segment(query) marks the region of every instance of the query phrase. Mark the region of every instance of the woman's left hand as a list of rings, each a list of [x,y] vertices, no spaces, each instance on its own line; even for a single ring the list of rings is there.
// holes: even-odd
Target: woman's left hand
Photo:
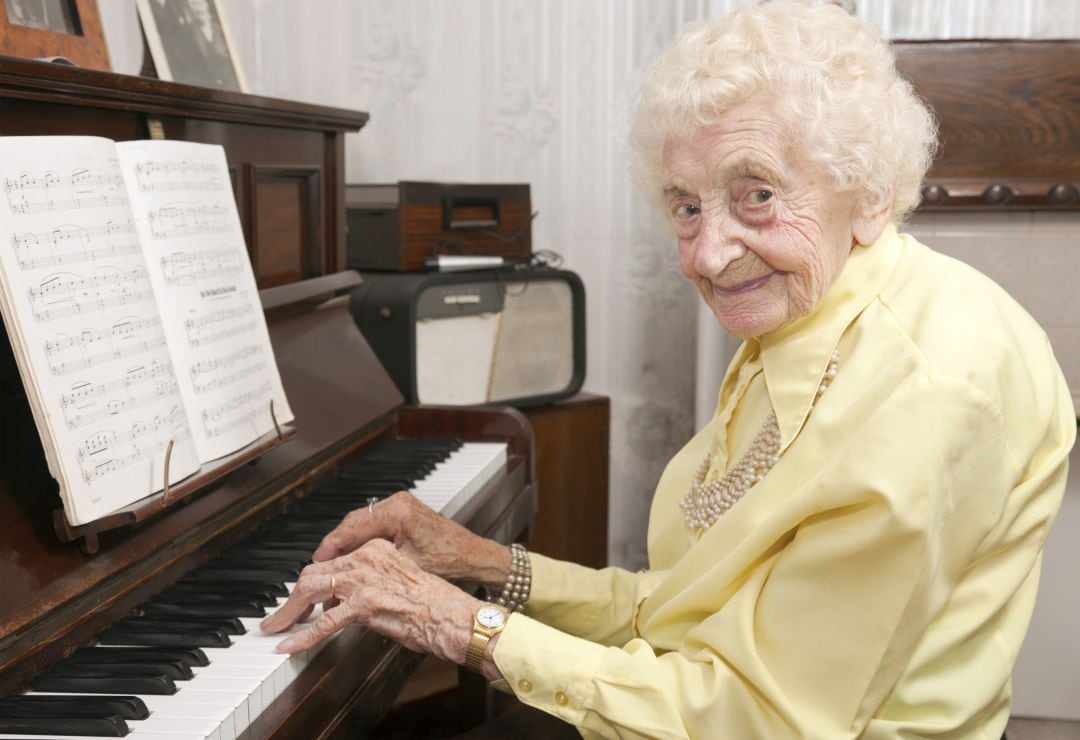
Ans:
[[[426,572],[388,541],[377,539],[368,542],[349,554],[305,567],[287,601],[277,612],[263,620],[260,627],[267,633],[279,632],[306,618],[316,603],[323,603],[324,612],[304,630],[289,637],[277,646],[280,652],[296,653],[307,649],[351,623],[361,624],[415,651],[433,654],[443,659],[463,664],[471,635],[474,611],[483,603],[441,578]]]

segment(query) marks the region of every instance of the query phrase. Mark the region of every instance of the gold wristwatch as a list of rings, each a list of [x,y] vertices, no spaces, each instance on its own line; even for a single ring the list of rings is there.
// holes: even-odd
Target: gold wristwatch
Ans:
[[[491,639],[503,630],[509,613],[502,607],[491,603],[478,608],[474,614],[473,632],[467,650],[465,664],[467,668],[477,672],[481,672],[486,648]]]

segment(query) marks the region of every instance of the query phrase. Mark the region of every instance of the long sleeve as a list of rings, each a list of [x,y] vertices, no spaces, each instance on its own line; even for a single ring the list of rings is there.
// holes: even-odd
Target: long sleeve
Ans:
[[[1077,424],[1071,398],[1044,332],[999,288],[973,270],[889,229],[873,246],[855,248],[840,276],[812,314],[763,337],[743,343],[722,383],[716,417],[669,462],[652,503],[649,531],[650,574],[580,573],[562,564],[540,565],[542,586],[529,615],[512,615],[495,648],[494,659],[518,698],[578,726],[586,737],[667,738],[803,738],[887,740],[916,737],[998,740],[1009,715],[1011,671],[1033,608],[1042,548],[1062,496]],[[779,460],[734,506],[704,531],[688,530],[679,504],[707,455],[714,477],[732,469],[772,412],[782,433]],[[820,381],[834,351],[840,367],[823,395]]]
[[[559,630],[603,644],[622,644],[630,639],[638,606],[665,574],[658,572],[633,573],[621,568],[594,569],[568,562],[551,559],[531,552],[532,588],[526,611],[528,615],[541,615],[544,623]]]
[[[620,648],[602,646],[515,615],[500,639],[495,660],[520,698],[602,737],[696,737],[841,738],[859,736],[913,657],[925,633],[962,581],[986,576],[969,562],[981,543],[1001,522],[1006,496],[1020,475],[997,410],[973,389],[916,376],[903,385],[862,424],[848,430],[830,430],[846,439],[826,465],[757,523],[774,537],[757,564],[747,568],[737,590],[731,590],[719,548],[710,547],[709,533],[691,554],[698,563],[677,569],[649,598],[643,631],[656,634],[648,641],[633,638]],[[1038,484],[1052,488],[1034,497],[1026,516],[1047,520],[1057,506],[1059,476],[1071,440],[1062,439]],[[971,670],[1005,680],[1012,665],[998,652],[988,651]],[[1023,579],[1041,541],[1013,548]],[[978,599],[967,615],[983,623],[1008,595],[1000,594],[995,605]],[[671,621],[676,613],[696,621],[666,650],[665,637],[679,630]],[[976,717],[984,707],[969,706],[961,714]],[[698,605],[698,615],[688,614],[687,600]],[[927,418],[939,419],[937,429],[926,427]],[[1006,563],[996,563],[996,572],[1008,570]],[[972,703],[986,698],[973,690]],[[956,430],[979,430],[971,437]]]

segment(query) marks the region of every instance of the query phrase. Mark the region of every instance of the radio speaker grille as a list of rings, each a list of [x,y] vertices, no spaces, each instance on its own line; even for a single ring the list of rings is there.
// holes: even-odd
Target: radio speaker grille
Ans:
[[[488,272],[422,274],[410,273],[364,273],[364,282],[353,296],[350,307],[361,331],[408,400],[416,403],[462,405],[505,403],[524,406],[557,400],[579,391],[584,378],[584,290],[576,274],[566,271],[538,270],[508,274]]]

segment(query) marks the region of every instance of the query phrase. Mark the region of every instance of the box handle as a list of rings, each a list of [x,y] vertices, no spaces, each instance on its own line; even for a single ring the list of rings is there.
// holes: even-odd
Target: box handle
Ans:
[[[462,230],[493,229],[498,228],[501,222],[500,215],[500,205],[498,197],[448,197],[443,198],[443,229],[448,230]],[[486,210],[490,212],[490,218],[481,218],[477,211]],[[459,211],[459,218],[455,218],[455,210]]]

